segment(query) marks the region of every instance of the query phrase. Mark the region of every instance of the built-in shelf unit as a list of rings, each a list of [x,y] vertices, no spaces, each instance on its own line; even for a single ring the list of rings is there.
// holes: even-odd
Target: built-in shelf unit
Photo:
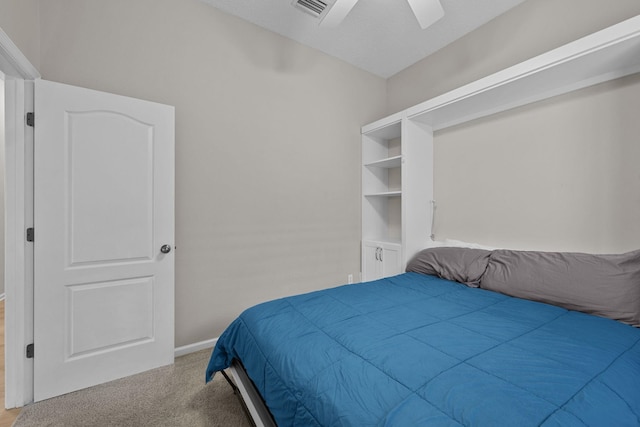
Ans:
[[[430,193],[420,193],[426,188],[433,188],[429,183],[432,176],[432,166],[429,160],[433,150],[430,141],[432,133],[428,127],[408,123],[403,113],[385,118],[362,128],[362,189],[363,193],[362,206],[362,270],[363,280],[370,280],[401,273],[404,263],[404,254],[426,246],[428,233],[429,203],[432,198]],[[406,234],[407,229],[416,232],[415,236]]]
[[[362,127],[362,277],[365,281],[402,272],[410,258],[422,248],[428,246],[432,232],[433,168],[433,132],[442,129],[610,80],[640,72],[640,15],[449,92]]]

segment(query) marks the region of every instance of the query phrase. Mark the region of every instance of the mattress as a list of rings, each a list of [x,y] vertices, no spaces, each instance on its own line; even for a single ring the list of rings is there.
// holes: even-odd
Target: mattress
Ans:
[[[418,273],[407,273],[373,282],[344,286],[267,302],[246,310],[220,335],[206,371],[207,382],[216,372],[228,367],[234,358],[241,361],[279,426],[582,426],[640,426],[640,329],[616,321],[497,293]]]

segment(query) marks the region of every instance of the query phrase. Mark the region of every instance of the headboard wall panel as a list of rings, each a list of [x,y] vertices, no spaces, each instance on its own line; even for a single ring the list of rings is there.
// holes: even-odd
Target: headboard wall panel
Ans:
[[[434,229],[436,239],[449,238],[483,243],[488,245],[518,249],[582,251],[600,253],[624,252],[640,247],[640,170],[637,165],[640,158],[640,74],[636,74],[437,132],[434,141],[434,197],[437,202]]]

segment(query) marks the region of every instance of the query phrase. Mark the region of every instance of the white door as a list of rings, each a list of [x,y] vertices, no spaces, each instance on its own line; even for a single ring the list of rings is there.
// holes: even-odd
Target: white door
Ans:
[[[34,221],[34,400],[38,401],[157,367],[173,363],[174,349],[174,107],[45,81],[37,81],[35,86]]]
[[[380,260],[382,265],[382,273],[384,277],[394,276],[402,273],[401,249],[400,245],[392,244],[384,244],[384,242],[381,246]]]
[[[379,259],[381,250],[378,242],[362,241],[362,265],[363,281],[371,281],[379,279],[383,277],[382,270],[382,265]]]

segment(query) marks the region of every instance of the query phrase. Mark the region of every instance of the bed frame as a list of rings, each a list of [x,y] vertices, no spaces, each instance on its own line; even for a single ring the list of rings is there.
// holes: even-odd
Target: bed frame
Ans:
[[[240,402],[247,417],[252,425],[256,427],[278,427],[275,422],[264,401],[252,381],[247,374],[241,362],[234,359],[231,366],[228,369],[233,377],[233,381],[224,371],[220,371],[233,389]]]

